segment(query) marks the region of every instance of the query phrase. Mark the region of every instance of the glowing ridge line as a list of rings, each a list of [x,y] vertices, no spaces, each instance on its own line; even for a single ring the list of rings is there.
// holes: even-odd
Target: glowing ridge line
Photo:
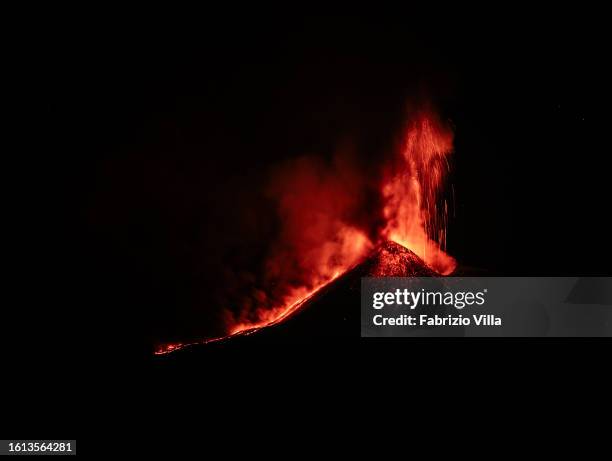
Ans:
[[[299,307],[335,280],[341,275],[346,273],[353,269],[355,265],[341,274],[337,273],[327,281],[311,291],[308,295],[294,303],[275,319],[264,324],[255,324],[251,327],[246,327],[224,336],[187,343],[173,343],[161,345],[155,350],[154,355],[165,355],[192,346],[199,345],[203,345],[220,341],[237,336],[245,336],[250,335],[260,330],[277,324],[285,320],[290,316],[299,310]]]

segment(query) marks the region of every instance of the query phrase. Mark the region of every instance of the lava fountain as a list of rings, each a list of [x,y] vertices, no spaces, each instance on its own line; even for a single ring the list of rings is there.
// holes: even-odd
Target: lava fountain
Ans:
[[[413,251],[438,273],[448,275],[456,268],[456,261],[445,252],[448,217],[448,202],[440,199],[449,169],[448,159],[453,147],[453,134],[451,130],[443,126],[433,114],[420,114],[409,123],[402,150],[399,164],[389,175],[382,188],[385,204],[383,212],[386,224],[382,232],[383,237],[396,242]]]
[[[447,276],[456,268],[456,262],[446,251],[446,234],[448,219],[448,203],[441,198],[449,170],[449,158],[453,149],[453,132],[431,112],[421,112],[407,123],[401,147],[394,162],[386,168],[379,188],[383,210],[372,210],[377,214],[381,214],[384,222],[374,237],[350,222],[347,216],[362,204],[354,196],[355,183],[350,162],[336,162],[327,173],[312,169],[308,163],[297,164],[291,172],[281,175],[291,181],[274,190],[279,202],[279,214],[284,226],[281,244],[270,254],[266,266],[269,284],[276,289],[258,289],[252,299],[238,316],[228,314],[227,336],[198,342],[203,343],[220,340],[234,335],[252,334],[262,328],[280,323],[299,310],[304,303],[325,287],[365,259],[384,242],[394,241],[418,255],[436,273]],[[157,349],[156,354],[164,354],[183,347],[188,344],[167,344]],[[289,278],[288,273],[299,275]]]

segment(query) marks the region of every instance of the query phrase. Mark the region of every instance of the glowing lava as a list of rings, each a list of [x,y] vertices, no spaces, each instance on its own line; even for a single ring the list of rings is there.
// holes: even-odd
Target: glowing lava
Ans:
[[[171,344],[162,346],[154,353],[163,355],[191,344],[205,344],[238,335],[252,334],[262,328],[278,324],[299,310],[316,293],[370,255],[378,245],[379,270],[370,276],[384,276],[388,273],[404,276],[450,274],[456,267],[456,261],[445,252],[448,205],[441,197],[449,169],[448,158],[453,148],[453,133],[431,113],[421,113],[409,122],[398,161],[389,167],[381,185],[384,224],[376,237],[369,236],[366,231],[349,224],[345,216],[360,205],[354,195],[354,176],[347,162],[333,165],[332,171],[323,173],[308,163],[300,162],[289,172],[284,171],[281,177],[290,181],[281,182],[274,191],[279,201],[279,213],[283,223],[282,243],[270,254],[265,269],[273,289],[258,289],[237,318],[230,315],[228,323],[228,336],[187,344]],[[405,248],[411,250],[433,270],[425,274],[413,274],[408,267],[403,273],[397,265],[404,260]],[[287,272],[298,273],[298,278],[290,277]]]
[[[248,335],[256,332],[262,328],[268,327],[279,323],[285,320],[294,313],[298,311],[301,306],[323,288],[328,285],[342,274],[338,271],[332,278],[306,293],[301,296],[296,292],[296,300],[287,307],[281,307],[265,311],[261,311],[259,322],[250,322],[239,323],[231,327],[230,333],[226,336],[188,343],[175,343],[162,345],[153,353],[156,355],[162,355],[194,345],[201,344],[207,344],[224,340],[233,336],[244,335]]]
[[[340,276],[341,272],[337,271],[332,277],[309,291],[304,292],[297,290],[291,297],[289,301],[283,306],[263,311],[259,315],[259,319],[256,323],[249,322],[239,323],[230,328],[230,335],[234,335],[249,330],[256,330],[265,327],[277,324],[284,320],[299,309],[302,304],[324,287]]]
[[[456,265],[455,259],[445,253],[448,206],[446,200],[439,207],[440,197],[449,168],[448,157],[452,151],[453,134],[449,129],[445,129],[432,115],[421,114],[409,124],[402,154],[402,161],[383,186],[382,192],[385,200],[384,217],[387,223],[382,233],[386,239],[394,241],[413,251],[438,273],[447,275],[455,269]]]

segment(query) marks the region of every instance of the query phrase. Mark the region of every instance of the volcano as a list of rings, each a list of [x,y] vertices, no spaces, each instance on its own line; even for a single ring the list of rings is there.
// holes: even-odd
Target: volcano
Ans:
[[[363,224],[364,203],[356,199],[351,191],[364,187],[360,172],[352,170],[353,162],[339,155],[331,165],[307,162],[304,158],[276,174],[270,192],[276,203],[280,226],[278,237],[270,242],[263,264],[246,284],[244,296],[225,310],[227,336],[196,342],[211,348],[245,343],[267,342],[279,344],[320,338],[357,337],[360,330],[361,278],[366,277],[433,277],[457,273],[457,260],[445,251],[449,204],[444,192],[445,181],[450,168],[449,157],[453,151],[453,130],[434,113],[426,108],[415,112],[405,124],[403,142],[397,144],[394,159],[382,168],[380,178],[371,184],[378,185],[379,200],[373,202],[377,207],[371,210],[371,216],[376,218],[376,226]],[[185,343],[161,347],[156,353],[161,354],[184,348]]]
[[[296,304],[286,316],[264,327],[257,327],[246,329],[235,334],[191,344],[187,348],[183,345],[170,345],[158,351],[158,354],[184,349],[179,353],[189,353],[198,349],[211,350],[222,348],[246,347],[257,344],[280,344],[312,341],[315,337],[331,339],[337,338],[358,337],[360,329],[360,290],[362,277],[439,277],[439,274],[432,269],[415,253],[399,244],[392,241],[386,241],[381,244],[364,260],[308,297]]]

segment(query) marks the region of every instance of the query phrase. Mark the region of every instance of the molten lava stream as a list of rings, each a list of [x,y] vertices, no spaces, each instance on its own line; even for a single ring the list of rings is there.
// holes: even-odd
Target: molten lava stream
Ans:
[[[336,177],[340,173],[345,172],[350,164],[344,164],[336,171],[325,173],[304,161],[298,162],[292,170],[284,172],[281,183],[275,194],[279,202],[279,213],[283,223],[284,248],[292,248],[290,253],[279,251],[270,255],[269,266],[276,268],[274,275],[283,274],[288,258],[299,270],[298,275],[311,274],[310,280],[302,280],[302,287],[292,291],[286,286],[287,292],[275,308],[265,308],[261,302],[255,311],[245,309],[228,327],[229,335],[189,344],[170,344],[159,348],[155,354],[168,353],[191,344],[205,344],[238,335],[247,335],[284,321],[296,312],[316,293],[353,267],[371,252],[376,242],[393,241],[417,254],[434,273],[447,276],[456,268],[456,260],[445,252],[448,205],[441,195],[450,166],[448,159],[453,149],[453,132],[431,112],[420,112],[407,123],[403,145],[395,162],[387,167],[385,176],[381,178],[382,214],[373,209],[373,215],[383,215],[384,223],[379,235],[372,236],[360,228],[348,225],[344,217],[360,205]]]
[[[262,328],[280,323],[297,311],[302,304],[326,286],[338,278],[342,273],[337,271],[330,279],[320,284],[290,304],[286,307],[282,307],[270,310],[266,318],[255,323],[241,323],[234,326],[228,336],[231,336],[245,332],[245,334],[250,334]]]
[[[256,332],[260,329],[280,323],[299,310],[302,305],[318,292],[338,278],[338,277],[344,273],[337,271],[330,279],[325,282],[320,284],[292,303],[286,306],[270,310],[267,314],[265,319],[252,323],[241,323],[234,326],[229,334],[224,336],[187,343],[178,343],[166,344],[158,347],[153,354],[158,355],[164,355],[183,348],[194,345],[212,343],[240,335],[249,335]]]

